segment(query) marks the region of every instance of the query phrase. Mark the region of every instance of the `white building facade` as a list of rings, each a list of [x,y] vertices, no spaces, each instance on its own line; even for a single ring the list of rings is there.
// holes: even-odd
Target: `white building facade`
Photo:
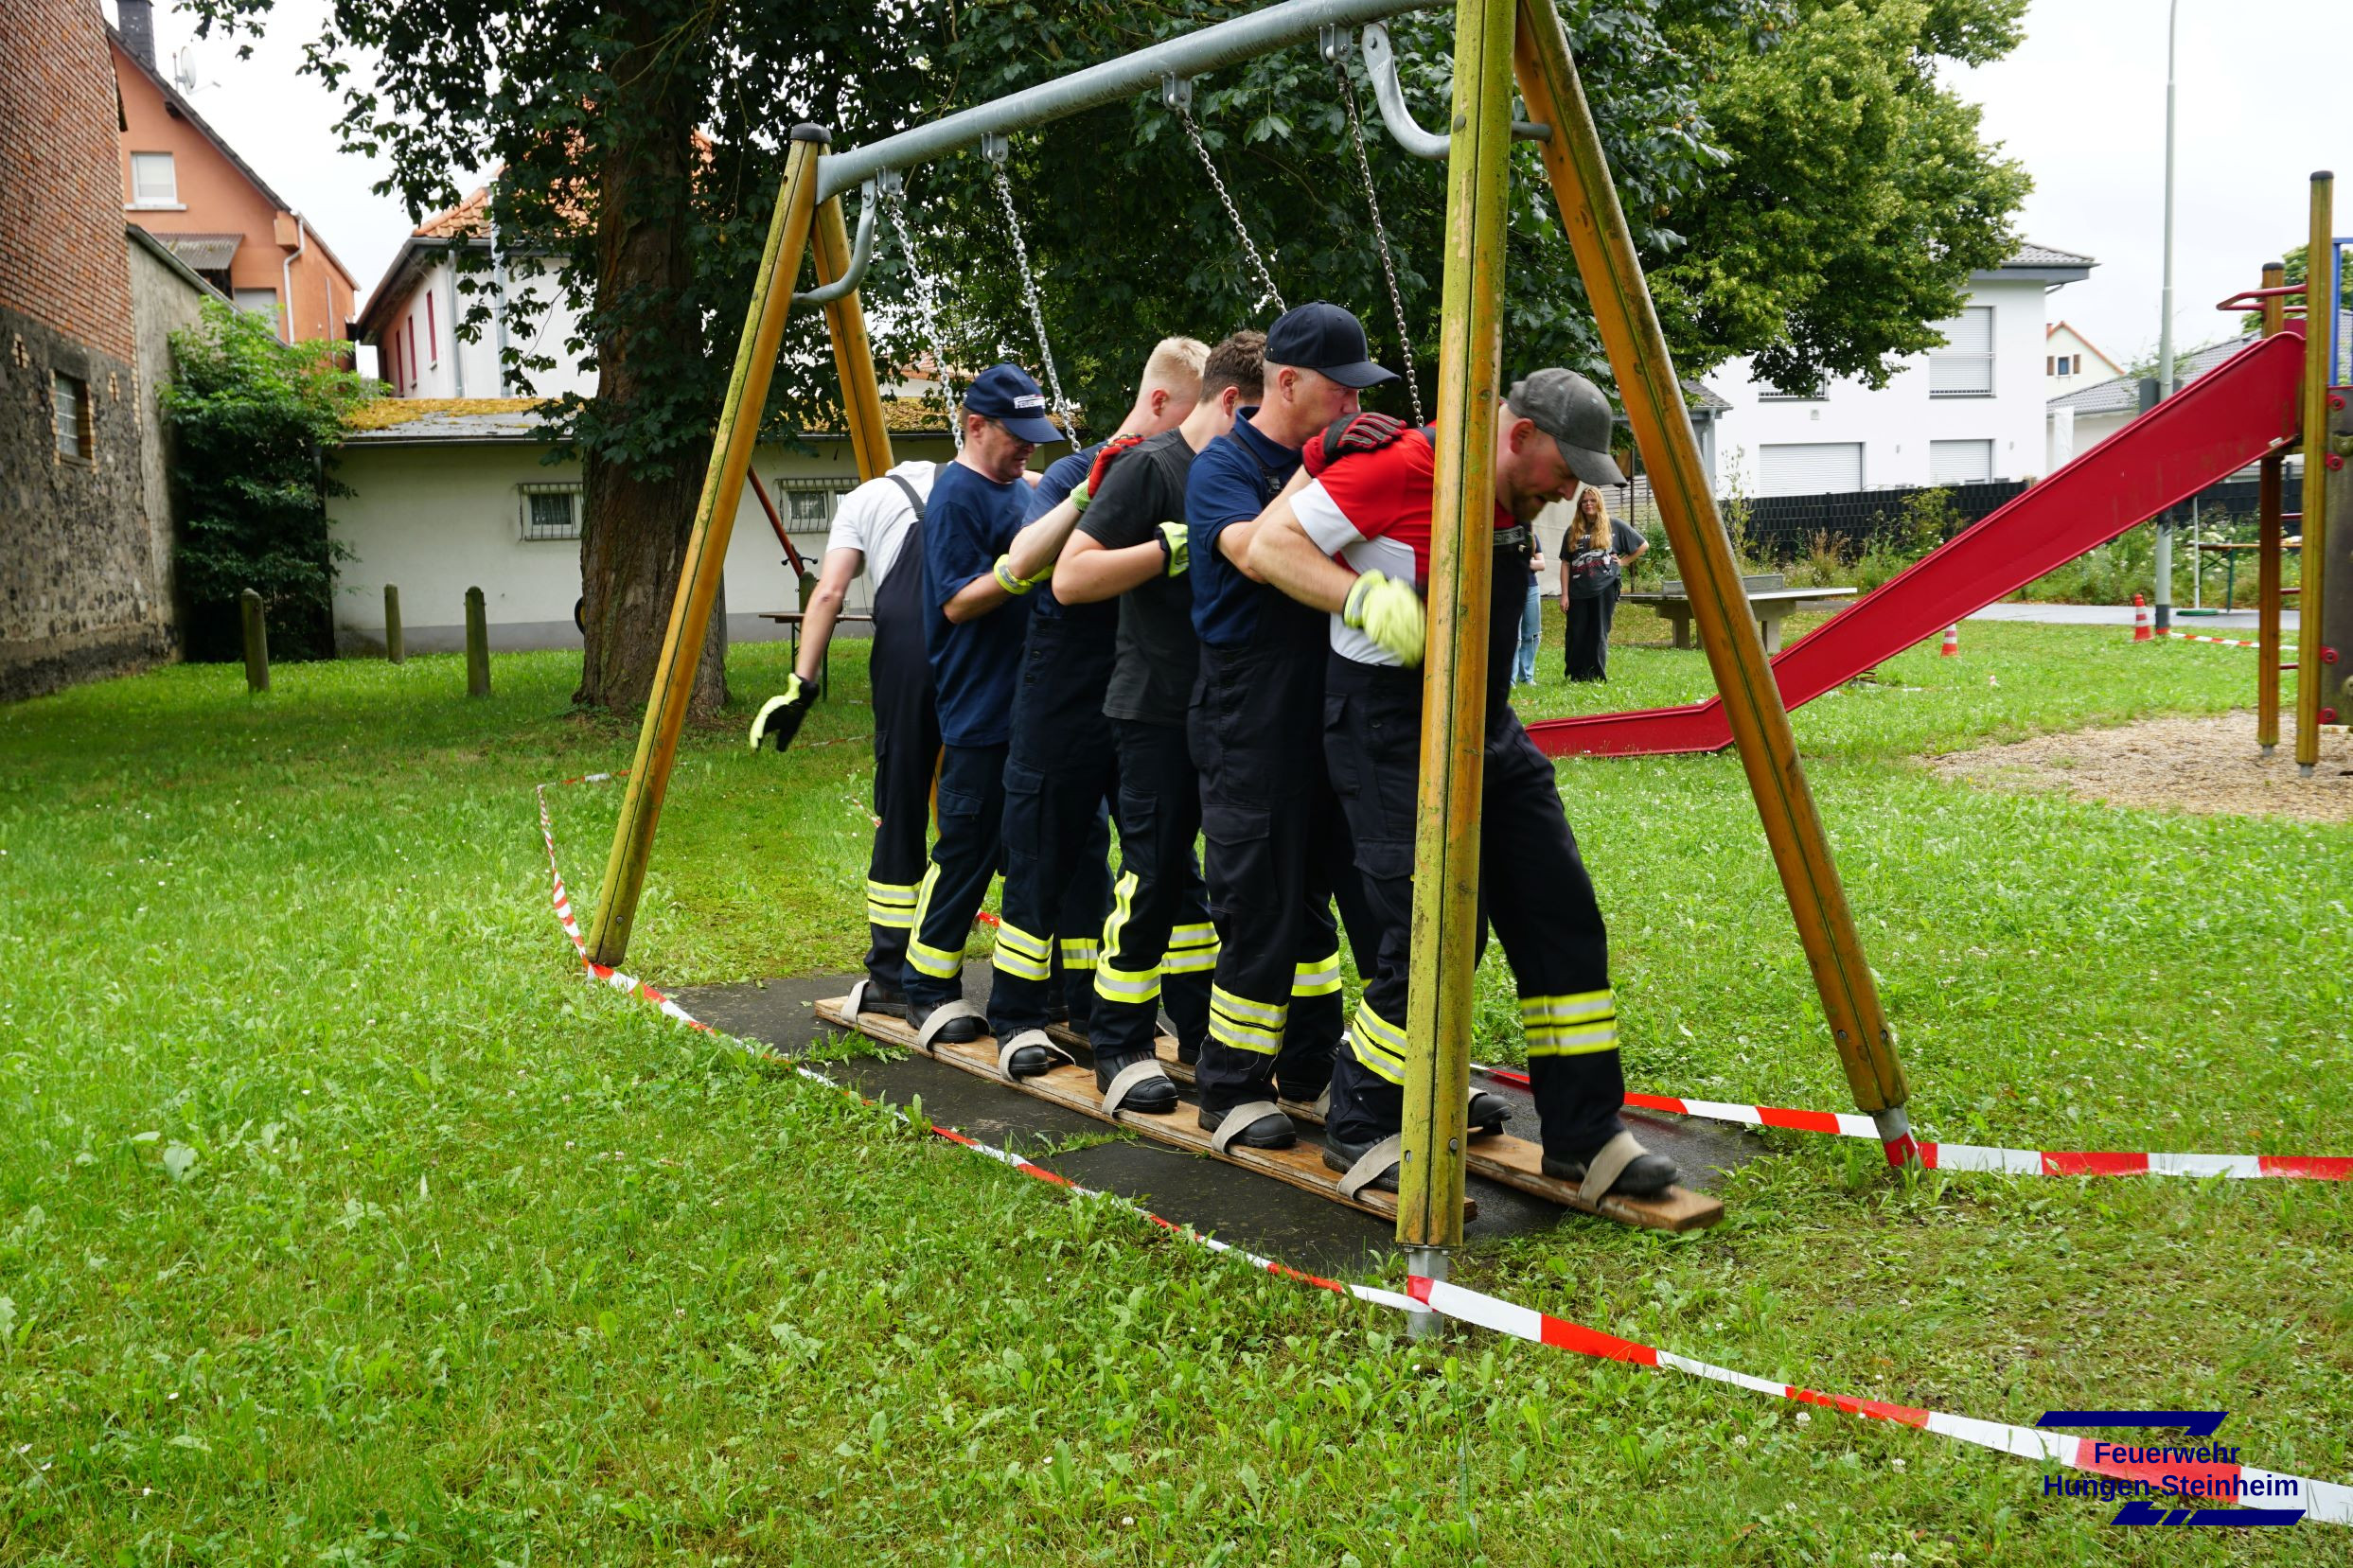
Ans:
[[[352,554],[339,564],[335,614],[339,648],[355,653],[379,652],[384,644],[384,586],[398,588],[406,648],[416,652],[451,651],[464,646],[463,604],[469,587],[484,590],[491,647],[497,651],[579,647],[581,471],[576,460],[548,466],[527,404],[489,413],[417,400],[414,419],[349,434],[334,459],[333,476],[354,493],[328,502],[331,536]],[[821,561],[837,500],[859,483],[847,438],[812,434],[806,452],[762,445],[752,465],[810,571]],[[722,577],[729,638],[734,641],[772,640],[790,633],[760,613],[799,608],[799,584],[763,508],[748,484],[733,527]],[[893,433],[895,457],[948,461],[954,452],[945,429]],[[870,608],[862,577],[852,589],[846,609],[862,614]]]
[[[2040,478],[2045,471],[2047,292],[2089,275],[2092,258],[2028,244],[2000,269],[1974,273],[1967,304],[1959,315],[1940,325],[1945,346],[1902,363],[1883,388],[1870,389],[1854,380],[1832,380],[1814,397],[1795,397],[1755,379],[1748,360],[1735,361],[1709,377],[1707,385],[1726,402],[1717,441],[1720,488],[1760,497]]]
[[[594,394],[596,376],[566,344],[578,335],[578,318],[566,302],[559,281],[560,263],[549,257],[501,248],[487,218],[487,186],[455,208],[434,216],[413,233],[372,292],[355,324],[354,336],[378,351],[378,376],[393,397],[430,399],[469,399]],[[462,341],[456,328],[477,304],[491,303],[494,320],[473,341]],[[555,361],[553,368],[518,374],[505,370],[503,348]],[[501,301],[536,306],[528,337],[515,337]]]
[[[2124,368],[2114,361],[2067,322],[2060,321],[2047,327],[2045,345],[2045,396],[2058,396],[2080,387],[2096,384],[2122,375]]]

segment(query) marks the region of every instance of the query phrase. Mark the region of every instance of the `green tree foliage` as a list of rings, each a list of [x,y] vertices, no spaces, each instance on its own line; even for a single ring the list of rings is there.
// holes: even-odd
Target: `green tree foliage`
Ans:
[[[329,537],[325,502],[344,490],[329,478],[323,455],[340,433],[344,411],[370,395],[366,382],[340,367],[327,343],[282,344],[265,317],[209,301],[199,325],[171,335],[175,377],[160,396],[172,437],[180,535],[175,564],[190,653],[198,659],[237,657],[239,646],[237,598],[248,587],[261,594],[271,617],[273,651],[284,658],[331,655],[335,560],[345,553]]]
[[[1673,32],[1708,79],[1700,97],[1710,138],[1726,151],[1726,161],[1675,207],[1687,243],[1657,263],[1654,282],[1678,359],[1693,373],[1738,355],[1755,355],[1758,377],[1792,393],[1813,394],[1833,375],[1883,385],[1896,360],[1937,345],[1934,325],[1960,310],[1972,270],[1998,267],[2015,248],[2010,220],[2030,186],[2023,168],[1983,143],[1979,111],[1937,82],[1940,61],[1978,65],[2002,56],[2018,42],[2024,0],[1802,0],[1753,42],[1690,25]]]
[[[503,166],[492,206],[504,244],[558,255],[584,336],[564,350],[596,365],[599,394],[557,409],[589,473],[583,567],[589,630],[584,701],[642,698],[793,121],[816,120],[850,146],[1250,9],[1245,0],[1166,0],[1144,9],[1100,0],[927,0],[876,10],[784,0],[341,0],[309,51],[309,69],[344,93],[345,145],[387,158],[392,188],[418,214],[452,200],[451,170]],[[1981,143],[1975,113],[1937,83],[1938,62],[1991,60],[2016,42],[2021,0],[1568,0],[1562,7],[1624,204],[1684,372],[1695,375],[1743,353],[1794,390],[1830,374],[1879,379],[1959,307],[1970,271],[2003,259],[2025,177]],[[1099,414],[1123,407],[1143,351],[1164,331],[1209,337],[1268,319],[1217,198],[1174,118],[1148,93],[1016,137],[1010,172],[1067,390]],[[1203,77],[1194,102],[1203,139],[1288,302],[1332,297],[1358,310],[1385,361],[1402,360],[1334,69],[1305,45]],[[909,172],[910,211],[925,264],[945,278],[951,361],[1040,360],[1020,297],[1010,231],[978,154],[966,151]],[[1514,155],[1506,363],[1606,370],[1533,148]],[[1434,390],[1443,171],[1400,153],[1380,130],[1359,61],[1352,70],[1424,390]],[[1407,97],[1424,125],[1442,127],[1450,110],[1452,18],[1442,9],[1392,22]],[[788,335],[769,416],[777,428],[830,422],[833,379],[812,311]],[[904,364],[923,354],[904,256],[886,240],[865,288],[886,360]],[[274,0],[193,0],[214,25],[257,26]],[[474,275],[467,332],[487,330],[488,277]],[[514,294],[512,343],[532,341],[531,302]],[[351,63],[373,56],[399,65],[365,80]],[[697,697],[717,700],[715,642]]]
[[[563,296],[583,324],[562,356],[597,373],[597,396],[553,401],[557,435],[584,460],[587,498],[581,548],[587,640],[580,700],[593,705],[635,705],[649,688],[732,357],[774,204],[787,135],[797,120],[828,123],[841,139],[869,140],[920,116],[930,84],[922,51],[948,30],[946,6],[927,1],[879,9],[787,0],[339,0],[307,47],[306,70],[343,95],[343,145],[387,161],[380,189],[401,197],[415,217],[456,200],[455,171],[498,169],[491,208],[503,252],[557,260]],[[830,364],[813,309],[799,319],[787,345],[770,414],[779,426],[832,399]],[[540,307],[518,290],[495,292],[487,251],[464,254],[467,336],[489,333],[494,308],[508,312],[510,344],[535,341]],[[232,31],[265,26],[274,0],[192,0],[206,24]],[[723,700],[723,618],[715,617],[694,698],[703,712]],[[507,368],[523,379],[555,367],[556,355],[528,357],[516,348]]]
[[[1738,355],[1758,355],[1760,372],[1796,391],[1834,374],[1883,381],[1896,360],[1937,343],[1931,326],[1960,308],[1971,271],[1999,265],[2015,244],[2008,221],[2028,187],[2024,172],[1981,141],[1977,112],[1937,82],[1938,62],[1982,63],[2016,44],[2025,0],[1572,0],[1561,11],[1681,369],[1697,376]],[[1016,138],[1015,175],[1066,382],[1092,407],[1123,408],[1141,345],[1161,329],[1215,334],[1266,317],[1222,208],[1174,117],[1148,96]],[[1378,357],[1397,365],[1396,341],[1335,75],[1305,46],[1201,79],[1194,100],[1206,143],[1288,302],[1321,296],[1350,304],[1369,324]],[[963,11],[936,106],[944,110],[1012,90],[1249,8],[1184,0],[1154,9],[993,0]],[[1505,356],[1510,369],[1551,362],[1606,369],[1533,148],[1514,156]],[[939,246],[953,255],[964,352],[1036,358],[1016,303],[1011,247],[977,156],[935,164],[910,187]],[[1400,281],[1425,393],[1434,387],[1443,171],[1400,153],[1379,127],[1360,62],[1353,66],[1382,211],[1398,247]],[[1442,10],[1392,22],[1407,98],[1424,126],[1443,126],[1451,100],[1451,21]]]

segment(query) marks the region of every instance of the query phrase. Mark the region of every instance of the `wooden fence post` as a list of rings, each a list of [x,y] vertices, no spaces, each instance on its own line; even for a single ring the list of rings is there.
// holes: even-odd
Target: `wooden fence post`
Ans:
[[[261,596],[255,590],[247,589],[239,596],[246,679],[249,694],[267,693],[271,688],[265,609]]]
[[[490,694],[490,673],[487,628],[487,615],[484,592],[478,586],[467,590],[465,600],[467,683],[469,697],[485,697]]]
[[[399,608],[398,590],[396,585],[386,584],[384,590],[385,649],[388,661],[395,666],[405,663],[404,635]]]

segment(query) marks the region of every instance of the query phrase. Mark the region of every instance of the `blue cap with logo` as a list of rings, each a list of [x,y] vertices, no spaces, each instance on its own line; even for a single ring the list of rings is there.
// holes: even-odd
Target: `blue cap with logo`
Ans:
[[[1018,440],[1037,445],[1063,440],[1063,432],[1044,417],[1047,401],[1036,382],[1017,365],[1006,361],[990,367],[976,378],[964,396],[964,413],[985,416],[999,422]]]
[[[1359,320],[1346,308],[1325,302],[1313,302],[1284,311],[1267,330],[1264,358],[1268,364],[1316,370],[1345,387],[1361,390],[1397,379],[1396,374],[1371,361],[1367,337]]]

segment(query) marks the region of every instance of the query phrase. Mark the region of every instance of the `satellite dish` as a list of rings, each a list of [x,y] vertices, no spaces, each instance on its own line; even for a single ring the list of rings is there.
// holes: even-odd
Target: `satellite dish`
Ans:
[[[173,79],[177,86],[184,92],[193,92],[198,86],[198,69],[194,44],[187,44],[174,55]]]

